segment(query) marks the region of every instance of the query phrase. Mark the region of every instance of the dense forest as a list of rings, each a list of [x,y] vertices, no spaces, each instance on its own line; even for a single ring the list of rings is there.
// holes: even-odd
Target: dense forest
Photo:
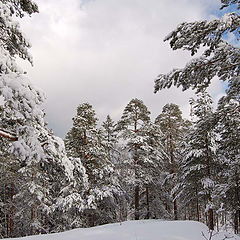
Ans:
[[[165,105],[155,120],[151,121],[150,112],[141,100],[133,99],[127,104],[119,121],[115,122],[108,115],[103,123],[98,124],[97,117],[93,108],[89,103],[80,104],[73,119],[73,126],[66,135],[65,142],[68,162],[63,163],[62,156],[53,155],[48,157],[46,161],[38,161],[34,159],[35,163],[22,162],[7,151],[8,139],[1,139],[1,233],[3,237],[15,236],[62,231],[78,227],[88,227],[103,224],[123,221],[131,219],[146,219],[153,218],[195,220],[204,222],[212,228],[227,225],[234,227],[235,231],[239,232],[239,219],[240,215],[239,202],[239,151],[240,137],[239,133],[240,121],[240,115],[235,86],[231,85],[226,95],[220,99],[217,108],[214,112],[212,99],[207,92],[199,93],[196,98],[190,100],[191,108],[191,120],[183,119],[180,107],[173,103]]]
[[[233,228],[236,234],[240,231],[240,79],[240,52],[239,48],[225,41],[227,31],[239,36],[240,19],[237,10],[215,20],[181,24],[164,40],[169,40],[172,48],[189,50],[194,55],[203,45],[205,50],[201,56],[194,59],[182,69],[175,69],[168,74],[160,74],[155,82],[155,92],[175,85],[185,90],[189,88],[196,90],[196,96],[189,101],[191,111],[189,119],[183,119],[180,107],[173,103],[166,104],[155,119],[151,119],[149,110],[142,100],[134,98],[124,108],[121,118],[114,122],[109,115],[104,122],[99,123],[93,106],[88,103],[80,103],[73,118],[73,123],[64,140],[54,136],[44,119],[45,115],[42,105],[46,96],[31,84],[24,73],[16,64],[16,58],[19,57],[32,63],[32,58],[28,51],[30,44],[24,36],[16,19],[38,12],[38,6],[31,0],[5,0],[0,2],[0,92],[1,96],[0,119],[0,238],[24,236],[34,234],[57,232],[80,227],[88,227],[134,219],[196,220],[206,223],[210,229],[218,229],[223,226]],[[226,94],[216,103],[217,107],[213,109],[213,100],[206,90],[215,75],[226,83]],[[239,1],[222,0],[222,9],[230,6],[234,9],[239,7]]]

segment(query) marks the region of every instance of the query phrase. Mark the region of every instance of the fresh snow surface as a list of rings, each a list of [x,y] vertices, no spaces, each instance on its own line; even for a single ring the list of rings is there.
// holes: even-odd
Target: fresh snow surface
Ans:
[[[20,240],[206,240],[210,240],[209,235],[208,228],[203,224],[198,222],[190,221],[173,221],[151,220],[141,220],[139,221],[129,221],[121,223],[110,224],[89,228],[85,228],[77,229],[65,232],[45,235],[31,236],[18,239]],[[233,234],[221,232],[219,233],[214,233],[212,239],[213,240],[240,240],[240,237]]]

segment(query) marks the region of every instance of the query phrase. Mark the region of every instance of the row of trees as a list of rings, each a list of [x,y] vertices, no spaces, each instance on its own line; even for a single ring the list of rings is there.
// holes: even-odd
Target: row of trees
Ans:
[[[217,110],[213,111],[212,100],[208,93],[204,92],[200,93],[195,100],[191,98],[191,120],[184,120],[178,104],[168,104],[163,107],[162,111],[152,123],[150,116],[150,112],[140,99],[132,99],[127,105],[120,120],[116,123],[108,116],[101,126],[97,128],[97,118],[93,108],[89,103],[84,103],[78,106],[76,115],[73,119],[73,126],[66,135],[65,144],[68,157],[64,161],[69,161],[71,165],[66,169],[73,175],[67,179],[64,170],[61,166],[62,156],[54,155],[54,161],[49,157],[47,163],[42,161],[30,166],[32,175],[27,175],[24,169],[29,166],[7,151],[8,140],[1,140],[1,206],[0,217],[1,235],[4,237],[53,232],[80,227],[87,227],[132,219],[164,218],[169,219],[190,219],[205,222],[211,228],[229,223],[234,227],[235,232],[239,232],[240,212],[239,146],[240,142],[239,129],[240,125],[239,96],[239,85],[232,81],[226,95],[220,99]]]
[[[152,123],[149,117],[150,113],[142,101],[138,99],[132,99],[125,108],[120,121],[114,123],[109,116],[99,129],[96,128],[96,120],[95,113],[91,105],[87,104],[80,105],[77,110],[77,116],[73,119],[74,123],[65,140],[67,151],[70,157],[80,157],[87,174],[89,183],[93,181],[95,185],[88,184],[87,191],[90,192],[96,189],[104,192],[108,199],[105,203],[107,208],[112,205],[111,211],[107,211],[102,204],[103,214],[102,218],[98,208],[92,209],[94,216],[91,220],[96,219],[89,226],[115,221],[120,221],[130,219],[157,218],[178,219],[191,219],[207,223],[210,229],[228,222],[234,226],[235,232],[239,231],[240,210],[239,191],[239,128],[240,124],[239,97],[239,87],[236,81],[231,81],[227,95],[220,99],[217,110],[213,112],[212,99],[206,91],[199,93],[196,100],[191,99],[191,121],[183,119],[180,107],[172,103],[164,106],[161,114]],[[104,178],[105,182],[93,180],[92,171],[98,174],[106,168],[114,171],[106,173],[108,177]],[[107,190],[111,191],[112,195],[102,186],[108,186]],[[109,214],[108,221],[106,221],[107,212]],[[115,202],[115,206],[109,203]],[[80,216],[82,222],[84,217]]]

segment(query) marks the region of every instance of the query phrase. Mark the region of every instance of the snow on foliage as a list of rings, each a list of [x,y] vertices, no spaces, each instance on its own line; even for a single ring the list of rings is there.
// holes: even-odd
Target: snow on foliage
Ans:
[[[181,49],[190,51],[192,55],[196,54],[201,47],[204,47],[204,51],[201,56],[192,60],[182,69],[174,69],[167,74],[160,74],[155,81],[155,93],[164,88],[169,88],[173,85],[180,87],[184,90],[191,88],[198,91],[209,86],[214,76],[218,76],[222,80],[228,80],[240,74],[240,49],[230,44],[224,40],[224,36],[230,31],[236,38],[239,34],[239,28],[240,16],[236,13],[226,13],[222,18],[209,21],[198,21],[190,23],[185,22],[181,24],[165,38],[165,41],[170,41],[170,45],[173,50]]]

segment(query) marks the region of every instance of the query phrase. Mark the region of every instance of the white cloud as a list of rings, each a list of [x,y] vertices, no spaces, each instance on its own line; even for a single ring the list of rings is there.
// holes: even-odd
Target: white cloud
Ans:
[[[193,94],[189,91],[183,93],[180,89],[165,90],[153,95],[153,80],[158,74],[167,72],[174,67],[182,67],[189,58],[189,53],[171,50],[168,44],[163,42],[163,38],[181,22],[198,20],[207,17],[210,9],[216,7],[217,1],[199,0],[126,0],[119,1],[107,0],[93,0],[89,1],[71,0],[35,0],[39,4],[40,12],[30,19],[24,19],[23,26],[25,31],[33,44],[32,53],[34,57],[34,68],[24,65],[27,70],[32,81],[46,92],[48,98],[46,108],[49,124],[57,134],[63,136],[70,127],[72,118],[79,103],[88,102],[93,105],[100,119],[104,120],[107,114],[113,115],[115,121],[119,119],[124,107],[131,99],[136,97],[142,99],[152,112],[154,117],[161,112],[162,106],[169,102],[173,102],[182,106],[185,115],[187,115],[188,98]],[[213,92],[217,94],[219,90],[213,88]]]

